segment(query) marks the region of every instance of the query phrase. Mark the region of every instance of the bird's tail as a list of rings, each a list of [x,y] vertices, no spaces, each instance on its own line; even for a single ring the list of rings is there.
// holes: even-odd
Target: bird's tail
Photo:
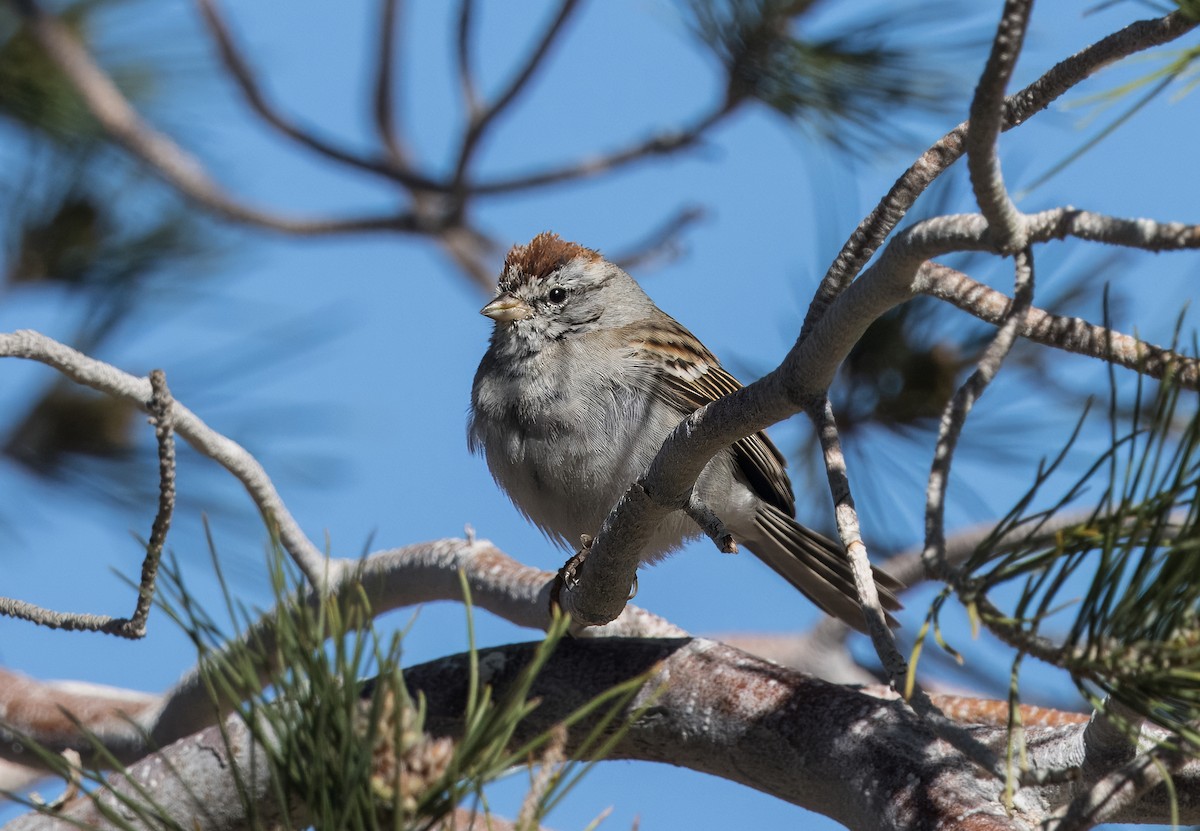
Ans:
[[[760,503],[754,520],[759,533],[756,538],[744,540],[746,547],[827,613],[838,618],[860,632],[865,630],[865,622],[847,555],[840,544],[799,524],[784,512],[767,503]],[[899,625],[888,612],[903,608],[894,593],[905,588],[898,580],[877,568],[872,567],[879,597],[890,627]]]

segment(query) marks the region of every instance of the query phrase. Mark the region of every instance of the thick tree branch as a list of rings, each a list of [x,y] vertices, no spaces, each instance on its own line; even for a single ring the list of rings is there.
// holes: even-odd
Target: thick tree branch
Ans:
[[[521,742],[550,727],[602,691],[648,671],[652,673],[628,712],[641,712],[616,745],[611,757],[666,762],[730,779],[829,816],[852,828],[1031,828],[1110,772],[1091,765],[1080,767],[1081,779],[1022,788],[1010,814],[1003,808],[1004,782],[981,774],[928,732],[928,727],[898,700],[880,697],[814,679],[759,660],[724,645],[704,640],[611,640],[562,642],[530,691],[541,703],[518,729],[514,742]],[[458,736],[463,728],[463,702],[468,682],[463,655],[405,669],[405,683],[428,702],[425,730],[435,735]],[[1087,724],[1074,715],[1031,713],[1026,721],[1030,762],[1036,768],[1061,770],[1084,763]],[[211,777],[228,776],[229,757],[202,732],[139,764],[131,773],[139,778],[151,768],[166,778],[182,747],[194,743],[221,763],[208,769],[188,768],[192,787],[207,786]],[[966,726],[973,738],[996,749],[1005,743],[1004,713],[992,713],[998,703],[943,697],[936,702],[977,726]],[[483,650],[479,662],[486,683],[501,697],[533,654],[533,643]],[[1183,823],[1200,820],[1200,764],[1193,762],[1178,768],[1175,780]],[[1170,813],[1165,792],[1159,787],[1124,807],[1113,819],[1163,820]],[[592,725],[586,720],[569,734],[564,750],[569,758]],[[245,746],[246,734],[231,720],[238,748]],[[202,818],[200,828],[217,828]]]
[[[532,736],[604,688],[656,665],[658,669],[633,707],[653,699],[653,713],[635,721],[614,751],[614,757],[668,762],[731,779],[827,815],[852,828],[1023,828],[1035,826],[1056,803],[1089,782],[1023,788],[1014,813],[1007,819],[1001,805],[1005,782],[980,775],[898,701],[886,701],[769,665],[720,644],[702,641],[564,642],[532,691],[551,706],[538,709],[521,729],[525,737]],[[456,676],[449,659],[406,670],[406,682],[430,698],[428,730],[455,736],[461,726],[461,713],[455,710],[466,680]],[[1031,761],[1036,766],[1063,758],[1069,748],[1081,753],[1085,723],[1056,721],[1052,727],[1028,726]],[[489,664],[497,669],[487,680],[500,691],[519,670],[530,647],[502,647]],[[1192,762],[1177,783],[1189,793],[1188,815],[1196,814],[1200,803],[1193,797],[1200,765]],[[995,748],[1003,747],[1006,729],[994,727],[970,727],[972,737]],[[1160,811],[1168,810],[1162,791],[1150,797]],[[573,738],[587,734],[584,726]],[[986,817],[988,825],[973,824]]]
[[[375,616],[395,609],[438,600],[462,601],[460,573],[466,577],[474,605],[518,625],[544,630],[551,624],[549,596],[554,574],[519,564],[485,540],[446,539],[378,552],[361,561],[333,560],[327,598],[364,598]],[[7,714],[2,722],[11,735],[31,736],[53,753],[72,749],[96,765],[94,741],[109,755],[129,764],[157,748],[211,725],[214,719],[229,712],[236,701],[222,700],[214,703],[201,668],[195,666],[170,692],[152,701],[139,696],[130,701],[118,698],[102,701],[103,709],[85,720],[86,736],[66,713],[80,711],[94,694],[78,698],[67,692],[33,696],[25,686],[8,683],[0,669],[0,712]],[[684,637],[687,633],[663,619],[631,605],[611,624],[575,633],[578,638]],[[277,655],[277,613],[269,612],[229,647],[227,653],[248,646],[259,655]],[[26,747],[5,740],[0,743],[0,757],[27,765],[39,764]],[[264,666],[260,682],[267,683],[271,667]],[[310,605],[319,601],[314,592],[304,599]],[[209,661],[218,664],[223,654],[216,654]]]

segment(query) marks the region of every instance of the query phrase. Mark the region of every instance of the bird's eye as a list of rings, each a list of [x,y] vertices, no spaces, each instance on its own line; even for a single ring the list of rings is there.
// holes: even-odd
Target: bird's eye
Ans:
[[[556,304],[564,302],[567,296],[567,292],[565,288],[559,287],[554,287],[548,293],[547,297],[550,302]]]

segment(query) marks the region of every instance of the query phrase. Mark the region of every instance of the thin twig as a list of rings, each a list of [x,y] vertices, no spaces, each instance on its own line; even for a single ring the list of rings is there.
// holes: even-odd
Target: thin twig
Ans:
[[[687,514],[715,544],[720,552],[730,554],[735,554],[739,551],[736,538],[720,518],[693,490],[684,510]]]
[[[59,612],[20,600],[0,597],[0,614],[24,620],[53,629],[100,632],[134,640],[144,637],[149,613],[152,606],[159,562],[170,524],[175,502],[175,452],[173,436],[173,401],[162,370],[153,370],[148,378],[151,391],[150,400],[137,402],[150,412],[158,448],[159,470],[159,495],[158,506],[142,566],[137,598],[133,614],[127,618],[81,613]],[[0,356],[4,355],[3,336],[0,336]]]
[[[147,554],[143,563],[138,599],[133,616],[129,622],[130,637],[142,637],[145,632],[145,624],[152,605],[157,572],[167,533],[170,527],[176,495],[176,482],[173,398],[167,385],[164,372],[159,368],[148,374],[152,392],[149,407],[157,441],[160,478],[158,507],[147,546]]]
[[[625,251],[607,258],[626,271],[661,257],[672,259],[678,256],[680,247],[679,239],[688,228],[703,220],[707,214],[704,208],[698,205],[691,205],[683,208],[659,227],[652,231]]]
[[[438,233],[436,238],[442,249],[456,265],[461,270],[486,292],[493,292],[496,287],[498,268],[496,260],[501,249],[497,242],[476,229],[466,225],[450,226]]]
[[[328,579],[336,578],[339,566],[336,561],[331,561],[307,538],[289,511],[260,463],[237,443],[213,430],[186,407],[175,401],[172,408],[175,431],[198,451],[229,470],[243,485],[263,515],[277,532],[281,543],[314,587],[323,587]],[[127,374],[104,362],[94,359],[37,332],[24,330],[11,333],[0,333],[0,357],[15,357],[37,361],[52,367],[73,381],[144,408],[151,395],[150,381]]]
[[[903,690],[908,673],[908,663],[897,647],[894,634],[888,626],[879,599],[865,545],[862,540],[846,467],[831,406],[826,398],[824,406],[809,411],[821,441],[829,483],[834,500],[837,524],[850,561],[860,602],[863,608],[870,637],[892,687],[898,691]],[[969,732],[943,714],[922,689],[914,686],[908,702],[938,736],[949,743],[980,767],[1000,776],[1004,768],[996,753],[976,740]]]
[[[979,360],[975,371],[958,389],[942,415],[927,488],[925,518],[925,547],[924,558],[927,570],[940,579],[952,580],[956,572],[946,560],[944,522],[945,496],[955,449],[970,410],[995,376],[1016,340],[1032,303],[1034,284],[1034,270],[1032,250],[1027,248],[1017,254],[1015,260],[1014,300],[1004,322]]]
[[[488,181],[471,182],[468,189],[471,194],[479,196],[491,196],[587,178],[614,171],[635,162],[676,152],[694,145],[702,136],[736,110],[736,104],[723,103],[719,107],[703,115],[689,126],[676,130],[658,132],[649,138],[636,142],[625,148],[563,167]]]
[[[232,33],[213,0],[195,0],[221,56],[224,66],[253,110],[269,125],[285,136],[319,154],[340,163],[398,181],[412,189],[427,189],[436,187],[435,183],[388,159],[369,158],[335,145],[296,125],[269,102],[248,62],[234,41]],[[386,32],[380,36],[386,38]]]
[[[887,617],[881,606],[868,555],[862,536],[839,435],[830,402],[827,397],[821,405],[812,407],[808,412],[820,441],[829,485],[834,504],[837,527],[850,562],[859,601],[863,608],[868,632],[886,673],[892,679],[903,679],[907,671],[907,663],[897,648],[894,635],[887,623]]]

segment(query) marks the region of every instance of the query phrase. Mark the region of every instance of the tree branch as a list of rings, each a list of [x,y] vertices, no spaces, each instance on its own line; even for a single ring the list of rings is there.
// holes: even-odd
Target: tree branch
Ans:
[[[469,118],[473,120],[479,117],[481,106],[470,58],[470,41],[475,5],[474,0],[460,0],[457,19],[456,56],[460,87]]]
[[[1034,268],[1032,250],[1024,249],[1015,256],[1015,272],[1014,299],[999,329],[979,360],[976,369],[960,387],[945,408],[941,420],[926,492],[924,561],[928,571],[941,579],[952,580],[957,573],[946,560],[944,519],[945,499],[955,448],[967,417],[975,402],[994,378],[1015,342],[1032,304],[1034,288]]]
[[[653,673],[626,713],[641,712],[615,746],[609,758],[667,762],[730,779],[826,815],[854,829],[937,827],[952,829],[1031,828],[1104,775],[1083,767],[1079,781],[1025,787],[1008,815],[1003,806],[1004,782],[984,775],[961,759],[954,749],[930,735],[927,726],[899,701],[824,682],[762,661],[710,640],[564,640],[549,660],[530,693],[541,701],[512,739],[518,744],[550,727],[597,694],[648,671]],[[453,656],[404,670],[411,694],[424,696],[428,708],[424,730],[436,736],[458,737],[463,727],[462,701],[469,683],[464,656]],[[169,770],[187,771],[186,781],[193,788],[209,787],[213,777],[228,777],[230,761],[241,767],[248,755],[231,761],[211,728],[146,759],[129,772],[141,782],[153,770],[163,782],[173,778]],[[1030,762],[1035,768],[1060,770],[1083,760],[1087,724],[1077,716],[1043,713],[1026,721]],[[943,696],[937,702],[970,721],[964,729],[985,745],[1000,749],[1006,740],[1003,704]],[[517,644],[480,651],[481,681],[501,696],[530,659],[537,644]],[[1182,823],[1200,820],[1200,763],[1190,762],[1175,771]],[[1164,820],[1169,814],[1168,797],[1160,787],[1124,807],[1112,819]],[[219,764],[209,768],[193,767],[192,760],[178,756],[189,744],[201,748]],[[589,718],[567,736],[564,751],[571,759],[594,723]],[[239,722],[230,719],[224,724],[239,749],[251,743]],[[201,828],[234,827],[208,825],[212,816],[199,818]],[[41,828],[28,816],[18,828]],[[233,798],[228,808],[235,812],[242,803]]]
[[[276,528],[281,543],[313,586],[322,586],[328,577],[336,577],[336,567],[305,535],[286,507],[262,466],[252,455],[235,442],[213,430],[186,407],[176,402],[173,407],[175,431],[199,452],[215,461],[235,476],[243,485],[271,527]],[[25,330],[12,333],[0,333],[0,357],[13,357],[34,360],[52,367],[73,381],[133,404],[144,410],[151,394],[150,381],[123,372],[105,363],[84,355],[37,332]]]
[[[830,303],[846,288],[895,228],[921,193],[962,155],[969,122],[964,122],[937,141],[905,171],[875,208],[863,219],[839,252],[818,288],[803,325],[801,337],[805,336]],[[1068,90],[1106,66],[1131,55],[1175,40],[1195,28],[1199,24],[1177,10],[1161,18],[1137,21],[1087,47],[1056,65],[1030,85],[1006,99],[1003,130],[1013,129],[1047,107]]]
[[[891,308],[926,290],[924,264],[929,258],[956,251],[992,249],[986,221],[980,215],[958,215],[923,221],[894,238],[876,263],[836,299],[807,336],[802,336],[776,368],[758,381],[691,414],[673,430],[644,476],[623,495],[606,519],[577,575],[579,581],[561,594],[562,608],[586,626],[606,622],[620,612],[640,561],[638,556],[656,527],[672,512],[686,507],[688,492],[710,458],[733,442],[802,411],[817,412],[838,367],[872,322]],[[1029,216],[1027,225],[1031,244],[1071,236],[1157,250],[1200,247],[1200,233],[1196,226],[1140,220],[1115,220],[1063,207]]]
[[[149,401],[141,404],[151,413],[151,422],[155,427],[159,461],[159,498],[157,511],[146,548],[134,611],[129,618],[118,618],[105,615],[58,612],[23,601],[0,597],[0,613],[54,629],[101,632],[129,639],[139,639],[145,636],[145,626],[152,605],[159,562],[175,505],[175,465],[173,401],[162,370],[153,370],[148,378],[152,392]]]
[[[974,193],[982,214],[987,219],[998,251],[1005,254],[1014,254],[1026,247],[1024,219],[1008,195],[1003,179],[996,141],[1004,122],[1004,92],[1021,51],[1033,0],[1007,0],[995,35],[991,52],[977,86],[971,105],[968,132],[966,139],[967,164]]]
[[[213,0],[195,0],[222,59],[224,66],[250,106],[260,118],[283,135],[322,156],[345,165],[397,181],[412,189],[437,189],[437,184],[394,162],[397,157],[393,149],[396,145],[390,122],[391,32],[394,22],[394,1],[386,0],[380,34],[382,47],[379,62],[375,102],[376,124],[385,140],[385,146],[392,155],[391,159],[368,158],[337,146],[296,125],[268,102],[249,64],[238,48],[228,27]],[[379,107],[385,102],[385,108],[381,115]],[[379,97],[385,92],[389,95],[385,100]]]
[[[670,154],[695,144],[702,136],[736,109],[736,102],[722,102],[721,106],[700,117],[691,125],[678,130],[662,132],[624,148],[570,165],[538,172],[533,172],[495,180],[474,182],[466,187],[470,193],[479,196],[490,196],[588,178],[616,170],[643,159]]]
[[[365,599],[375,616],[403,607],[441,600],[462,601],[460,574],[466,576],[474,605],[513,623],[545,631],[551,623],[549,597],[554,574],[519,564],[485,540],[446,539],[377,552],[361,561],[334,560],[326,600],[350,596]],[[99,745],[107,756],[130,764],[158,748],[212,725],[214,720],[227,714],[237,702],[224,699],[214,702],[201,666],[191,668],[169,693],[151,700],[136,695],[132,700],[111,696],[100,701],[101,710],[87,709],[93,695],[72,696],[70,689],[33,695],[27,687],[9,682],[0,669],[0,713],[7,713],[2,723],[11,735],[29,736],[54,754],[72,748],[90,764],[103,764],[95,754]],[[611,625],[575,632],[577,638],[654,638],[687,636],[684,630],[655,615],[631,605]],[[247,646],[262,656],[277,655],[277,612],[266,613],[222,653],[210,656],[209,663],[218,665],[224,656]],[[0,758],[26,765],[40,764],[26,746],[10,741],[0,743]],[[302,600],[311,607],[323,596],[312,592]],[[88,713],[81,726],[67,713]],[[260,681],[267,684],[270,667],[265,665]]]
[[[520,69],[506,87],[492,103],[472,114],[462,141],[453,179],[452,191],[468,190],[463,187],[472,158],[482,138],[492,123],[515,99],[526,86],[540,66],[568,19],[578,6],[578,0],[560,0],[557,13]]]

